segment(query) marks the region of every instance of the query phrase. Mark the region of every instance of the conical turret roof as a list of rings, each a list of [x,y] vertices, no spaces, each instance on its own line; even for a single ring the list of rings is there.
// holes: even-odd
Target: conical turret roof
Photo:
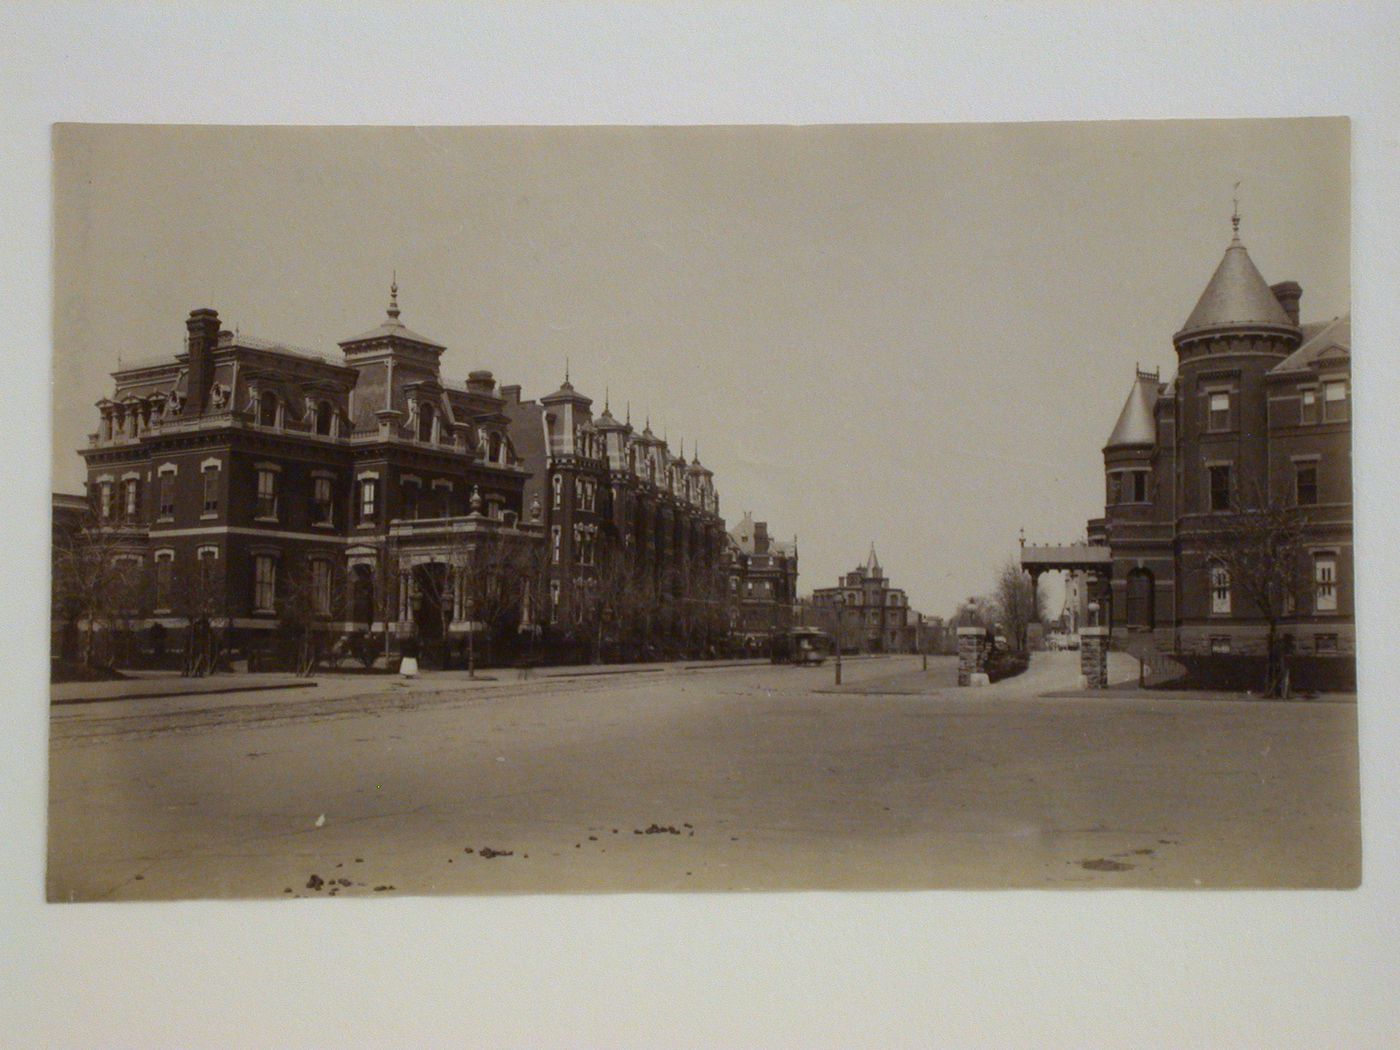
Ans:
[[[1211,328],[1257,326],[1293,328],[1293,324],[1250,257],[1244,245],[1236,235],[1183,327],[1177,334],[1177,339]]]
[[[1105,448],[1155,443],[1154,407],[1158,396],[1159,380],[1157,376],[1139,372]]]

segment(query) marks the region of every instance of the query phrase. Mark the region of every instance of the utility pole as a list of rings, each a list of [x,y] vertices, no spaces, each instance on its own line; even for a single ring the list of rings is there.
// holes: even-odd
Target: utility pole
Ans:
[[[474,678],[474,624],[472,619],[473,607],[473,601],[470,597],[465,600],[465,610],[467,618],[468,660],[468,670],[469,678]]]
[[[842,682],[842,616],[844,604],[844,596],[839,592],[834,599],[836,611],[835,666],[835,684],[839,686]]]

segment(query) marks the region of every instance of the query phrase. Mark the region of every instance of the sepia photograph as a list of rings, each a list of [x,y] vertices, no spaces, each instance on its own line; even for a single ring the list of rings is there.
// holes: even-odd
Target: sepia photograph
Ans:
[[[1228,4],[728,2],[134,4],[15,1],[0,7],[0,262],[6,546],[0,717],[0,1042],[18,1047],[986,1048],[1371,1048],[1394,1044],[1400,879],[1395,526],[1400,332],[1400,91],[1392,54],[1400,10],[1379,0],[1237,0]]]
[[[1281,119],[706,126],[284,126],[56,124],[52,131],[54,263],[51,604],[46,897],[51,902],[782,891],[1355,889],[1363,879],[1355,586],[1380,551],[1353,552],[1350,125],[1346,117]]]

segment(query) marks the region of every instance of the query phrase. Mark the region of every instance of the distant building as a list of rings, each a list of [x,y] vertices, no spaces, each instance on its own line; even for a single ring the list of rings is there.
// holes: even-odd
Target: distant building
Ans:
[[[905,592],[893,586],[883,573],[872,541],[867,561],[846,574],[837,586],[815,590],[812,596],[812,609],[818,622],[814,624],[835,634],[838,598],[840,602],[841,642],[843,647],[873,653],[901,653],[917,651],[917,616],[910,610]]]
[[[789,543],[772,539],[767,523],[754,520],[752,512],[745,512],[744,517],[728,534],[724,564],[727,586],[731,636],[751,648],[767,645],[772,635],[786,631],[793,626],[798,574],[798,553],[796,539]]]

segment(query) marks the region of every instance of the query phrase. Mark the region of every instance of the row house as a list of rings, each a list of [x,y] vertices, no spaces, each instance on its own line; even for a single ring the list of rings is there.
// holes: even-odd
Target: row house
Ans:
[[[530,504],[543,507],[550,621],[560,625],[581,624],[598,616],[622,619],[622,606],[663,606],[693,619],[707,618],[721,595],[718,575],[725,534],[713,472],[702,464],[697,453],[690,461],[654,434],[648,422],[641,431],[612,414],[606,400],[601,415],[593,416],[592,400],[574,388],[567,375],[559,389],[537,400],[521,399],[519,386],[503,387],[504,406],[529,476],[525,491]]]
[[[740,522],[728,533],[724,563],[731,633],[750,648],[767,647],[774,637],[787,631],[793,626],[797,599],[798,553],[796,539],[789,543],[772,538],[766,522],[755,521],[752,512],[746,512]]]

